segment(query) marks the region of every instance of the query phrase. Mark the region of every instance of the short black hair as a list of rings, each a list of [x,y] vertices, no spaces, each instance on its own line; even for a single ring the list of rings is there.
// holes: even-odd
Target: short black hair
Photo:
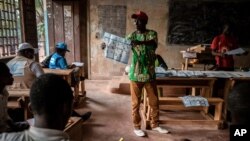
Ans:
[[[36,78],[30,90],[30,98],[32,111],[36,114],[40,115],[43,114],[50,115],[50,116],[54,115],[58,108],[59,108],[66,104],[71,107],[73,100],[73,93],[70,86],[66,80],[59,76],[54,74],[44,74],[37,78]]]
[[[4,62],[0,62],[0,75],[2,75],[7,74],[5,73],[9,71],[9,70],[7,66]]]
[[[231,92],[229,93],[228,98],[228,109],[233,115],[237,115],[239,118],[237,122],[239,122],[239,124],[249,124],[250,112],[250,83],[248,82],[242,82],[244,83],[240,83],[234,86]]]

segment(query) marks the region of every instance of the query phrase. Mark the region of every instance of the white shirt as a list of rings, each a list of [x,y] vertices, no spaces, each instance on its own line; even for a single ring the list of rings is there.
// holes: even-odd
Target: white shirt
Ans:
[[[63,131],[51,129],[42,128],[38,128],[33,126],[29,126],[31,127],[27,130],[21,132],[11,133],[4,133],[0,134],[0,141],[70,141],[68,134],[63,132]]]
[[[10,129],[7,123],[8,120],[10,120],[10,118],[7,111],[7,106],[8,98],[9,94],[5,88],[4,88],[2,92],[0,92],[0,133],[8,130],[9,129]]]
[[[42,68],[39,63],[35,62],[33,62],[30,67],[32,72],[35,72],[33,73],[37,76],[35,77],[38,77],[43,74],[44,74],[44,72]]]

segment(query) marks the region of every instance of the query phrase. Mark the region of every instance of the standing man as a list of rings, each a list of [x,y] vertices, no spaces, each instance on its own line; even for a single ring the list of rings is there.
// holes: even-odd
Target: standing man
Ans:
[[[31,44],[27,43],[21,43],[18,48],[17,56],[8,62],[7,64],[14,78],[14,83],[11,87],[11,88],[24,89],[28,89],[31,87],[33,80],[43,74],[45,73],[39,63],[33,60],[35,51]]]
[[[135,31],[127,36],[127,40],[131,40],[132,50],[133,55],[130,69],[129,74],[129,79],[131,80],[130,84],[132,103],[132,118],[134,126],[134,133],[138,136],[145,136],[145,132],[141,130],[141,118],[139,113],[140,107],[140,102],[142,94],[142,89],[145,88],[149,99],[149,105],[152,110],[150,116],[151,122],[150,122],[152,130],[155,130],[161,133],[169,133],[166,129],[161,128],[158,124],[159,116],[159,112],[158,97],[156,84],[155,63],[156,56],[155,51],[157,47],[158,42],[157,35],[157,31],[146,29],[146,25],[148,21],[148,16],[143,11],[139,11],[131,16],[134,20],[136,27],[136,31]]]

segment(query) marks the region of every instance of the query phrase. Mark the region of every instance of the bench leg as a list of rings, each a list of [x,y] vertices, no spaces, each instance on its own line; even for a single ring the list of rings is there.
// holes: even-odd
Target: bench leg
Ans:
[[[222,110],[222,102],[221,102],[217,104],[216,103],[215,107],[214,120],[221,120]]]

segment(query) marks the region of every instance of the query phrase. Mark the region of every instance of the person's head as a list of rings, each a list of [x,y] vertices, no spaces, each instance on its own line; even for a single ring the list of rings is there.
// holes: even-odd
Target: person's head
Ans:
[[[230,24],[226,23],[228,24],[224,24],[223,27],[222,33],[226,35],[231,35],[232,33],[232,26],[231,28]]]
[[[134,19],[135,24],[138,31],[142,31],[146,30],[146,25],[148,21],[148,17],[146,13],[142,11],[139,11],[131,15],[131,18]]]
[[[34,49],[32,45],[28,43],[23,43],[19,44],[18,50],[18,54],[25,57],[29,59],[33,59],[34,57],[35,50]]]
[[[73,101],[73,93],[70,86],[66,80],[59,76],[54,74],[44,74],[37,78],[36,78],[30,90],[30,107],[34,115],[35,120],[35,124],[34,126],[47,128],[54,129],[63,130],[71,114]]]
[[[11,74],[9,69],[5,63],[1,62],[0,63],[0,86],[4,87],[4,86],[8,85],[12,85],[14,80],[12,74]]]
[[[56,45],[56,52],[62,56],[65,56],[66,52],[70,52],[67,47],[67,44],[63,42],[58,42]]]
[[[232,120],[232,124],[250,124],[250,89],[250,85],[249,81],[248,83],[244,82],[246,83],[240,83],[236,85],[235,86],[229,94],[228,97],[228,109],[231,113]]]

